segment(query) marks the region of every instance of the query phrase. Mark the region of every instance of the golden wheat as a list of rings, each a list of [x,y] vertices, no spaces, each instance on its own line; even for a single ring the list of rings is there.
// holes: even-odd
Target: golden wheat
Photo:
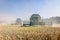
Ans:
[[[60,40],[60,28],[58,27],[43,27],[45,26],[34,27],[30,26],[32,27],[22,27],[14,25],[13,26],[11,25],[5,25],[7,26],[3,25],[5,26],[0,26],[0,40]]]

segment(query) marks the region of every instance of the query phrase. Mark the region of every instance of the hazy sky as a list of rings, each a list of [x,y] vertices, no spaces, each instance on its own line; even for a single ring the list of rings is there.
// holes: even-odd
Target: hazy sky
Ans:
[[[60,0],[0,0],[0,21],[3,22],[8,22],[16,19],[17,18],[21,18],[23,20],[28,20],[32,14],[40,14],[42,18],[48,18],[54,16],[60,16]]]

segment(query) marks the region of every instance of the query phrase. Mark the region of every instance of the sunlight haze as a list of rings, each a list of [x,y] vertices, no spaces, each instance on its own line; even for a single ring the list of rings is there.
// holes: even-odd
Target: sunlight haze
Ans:
[[[17,19],[15,18],[21,18],[23,20],[29,20],[31,15],[34,14],[38,14],[43,18],[48,18],[54,16],[60,16],[60,0],[0,0],[0,21],[5,22],[12,22],[12,21]],[[7,20],[9,21],[6,21]]]

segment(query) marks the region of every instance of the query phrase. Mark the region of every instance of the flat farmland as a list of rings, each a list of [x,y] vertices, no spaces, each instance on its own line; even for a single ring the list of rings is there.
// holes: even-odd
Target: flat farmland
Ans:
[[[0,25],[0,40],[60,40],[60,27],[51,27],[39,26],[31,26],[27,27],[15,25]]]

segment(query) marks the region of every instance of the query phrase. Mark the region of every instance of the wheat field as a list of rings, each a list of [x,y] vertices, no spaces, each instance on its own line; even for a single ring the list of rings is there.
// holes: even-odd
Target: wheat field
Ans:
[[[0,40],[60,40],[60,28],[58,27],[46,27],[42,26],[36,27],[28,26],[30,27],[24,27],[13,25],[0,25]]]

